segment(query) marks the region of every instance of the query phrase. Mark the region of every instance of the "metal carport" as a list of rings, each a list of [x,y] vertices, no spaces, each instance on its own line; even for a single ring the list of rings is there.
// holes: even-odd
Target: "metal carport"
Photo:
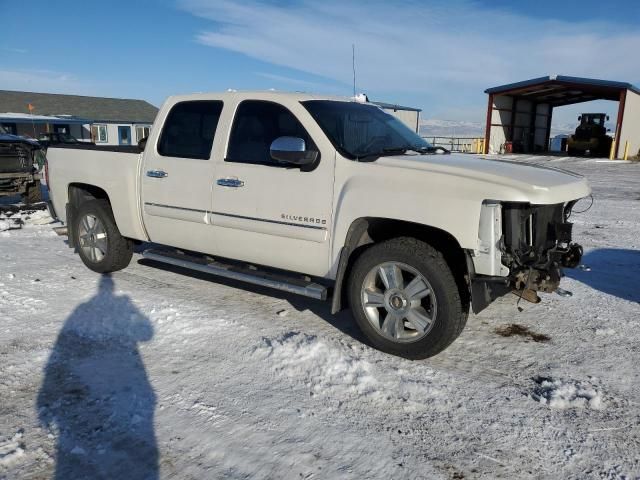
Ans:
[[[640,89],[629,83],[558,75],[552,75],[491,88],[484,91],[489,94],[485,138],[485,153],[499,153],[506,142],[511,142],[516,150],[524,153],[541,152],[548,150],[552,118],[554,108],[594,100],[611,100],[619,102],[615,134],[615,158],[619,158],[622,149],[628,141],[630,154],[636,154],[640,148]]]

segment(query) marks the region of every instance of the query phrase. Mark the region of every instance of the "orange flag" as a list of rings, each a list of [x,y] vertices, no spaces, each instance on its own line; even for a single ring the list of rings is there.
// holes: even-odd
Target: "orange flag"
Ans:
[[[34,109],[34,106],[33,105],[29,103],[28,106],[29,113],[30,111],[31,113]]]

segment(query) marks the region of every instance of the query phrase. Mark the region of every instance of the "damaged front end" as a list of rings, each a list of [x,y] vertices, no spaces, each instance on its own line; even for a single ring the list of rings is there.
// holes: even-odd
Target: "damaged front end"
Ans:
[[[530,302],[537,303],[539,299],[537,292],[550,293],[558,291],[564,268],[574,268],[579,265],[584,251],[581,246],[572,242],[572,224],[568,221],[573,207],[578,200],[572,202],[549,205],[532,205],[527,203],[487,202],[483,203],[480,225],[480,248],[474,253],[472,262],[474,268],[471,280],[472,308],[477,314],[497,298],[511,292]],[[487,258],[491,258],[492,262],[487,264]]]
[[[38,155],[41,151],[40,145],[35,141],[4,133],[0,128],[0,196],[9,195],[21,194],[25,193],[30,185],[40,178],[38,173],[39,167],[39,160],[43,155]]]

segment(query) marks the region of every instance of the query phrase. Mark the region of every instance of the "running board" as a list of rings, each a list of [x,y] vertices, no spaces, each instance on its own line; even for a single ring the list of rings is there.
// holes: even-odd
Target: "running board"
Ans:
[[[141,254],[146,259],[201,272],[252,284],[271,288],[321,300],[327,300],[327,288],[302,277],[290,277],[280,274],[257,270],[249,267],[226,264],[208,257],[193,256],[173,251],[153,249],[148,249]]]

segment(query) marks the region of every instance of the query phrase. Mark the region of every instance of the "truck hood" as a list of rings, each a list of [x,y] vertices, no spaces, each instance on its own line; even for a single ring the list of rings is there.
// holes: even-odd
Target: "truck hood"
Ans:
[[[413,169],[422,171],[454,176],[460,178],[459,188],[464,188],[465,184],[492,183],[491,192],[487,192],[487,199],[507,201],[527,201],[533,204],[548,204],[565,202],[585,197],[592,192],[584,176],[566,170],[529,163],[497,159],[479,158],[470,154],[430,155],[406,154],[405,155],[381,157],[374,163],[393,168]]]

